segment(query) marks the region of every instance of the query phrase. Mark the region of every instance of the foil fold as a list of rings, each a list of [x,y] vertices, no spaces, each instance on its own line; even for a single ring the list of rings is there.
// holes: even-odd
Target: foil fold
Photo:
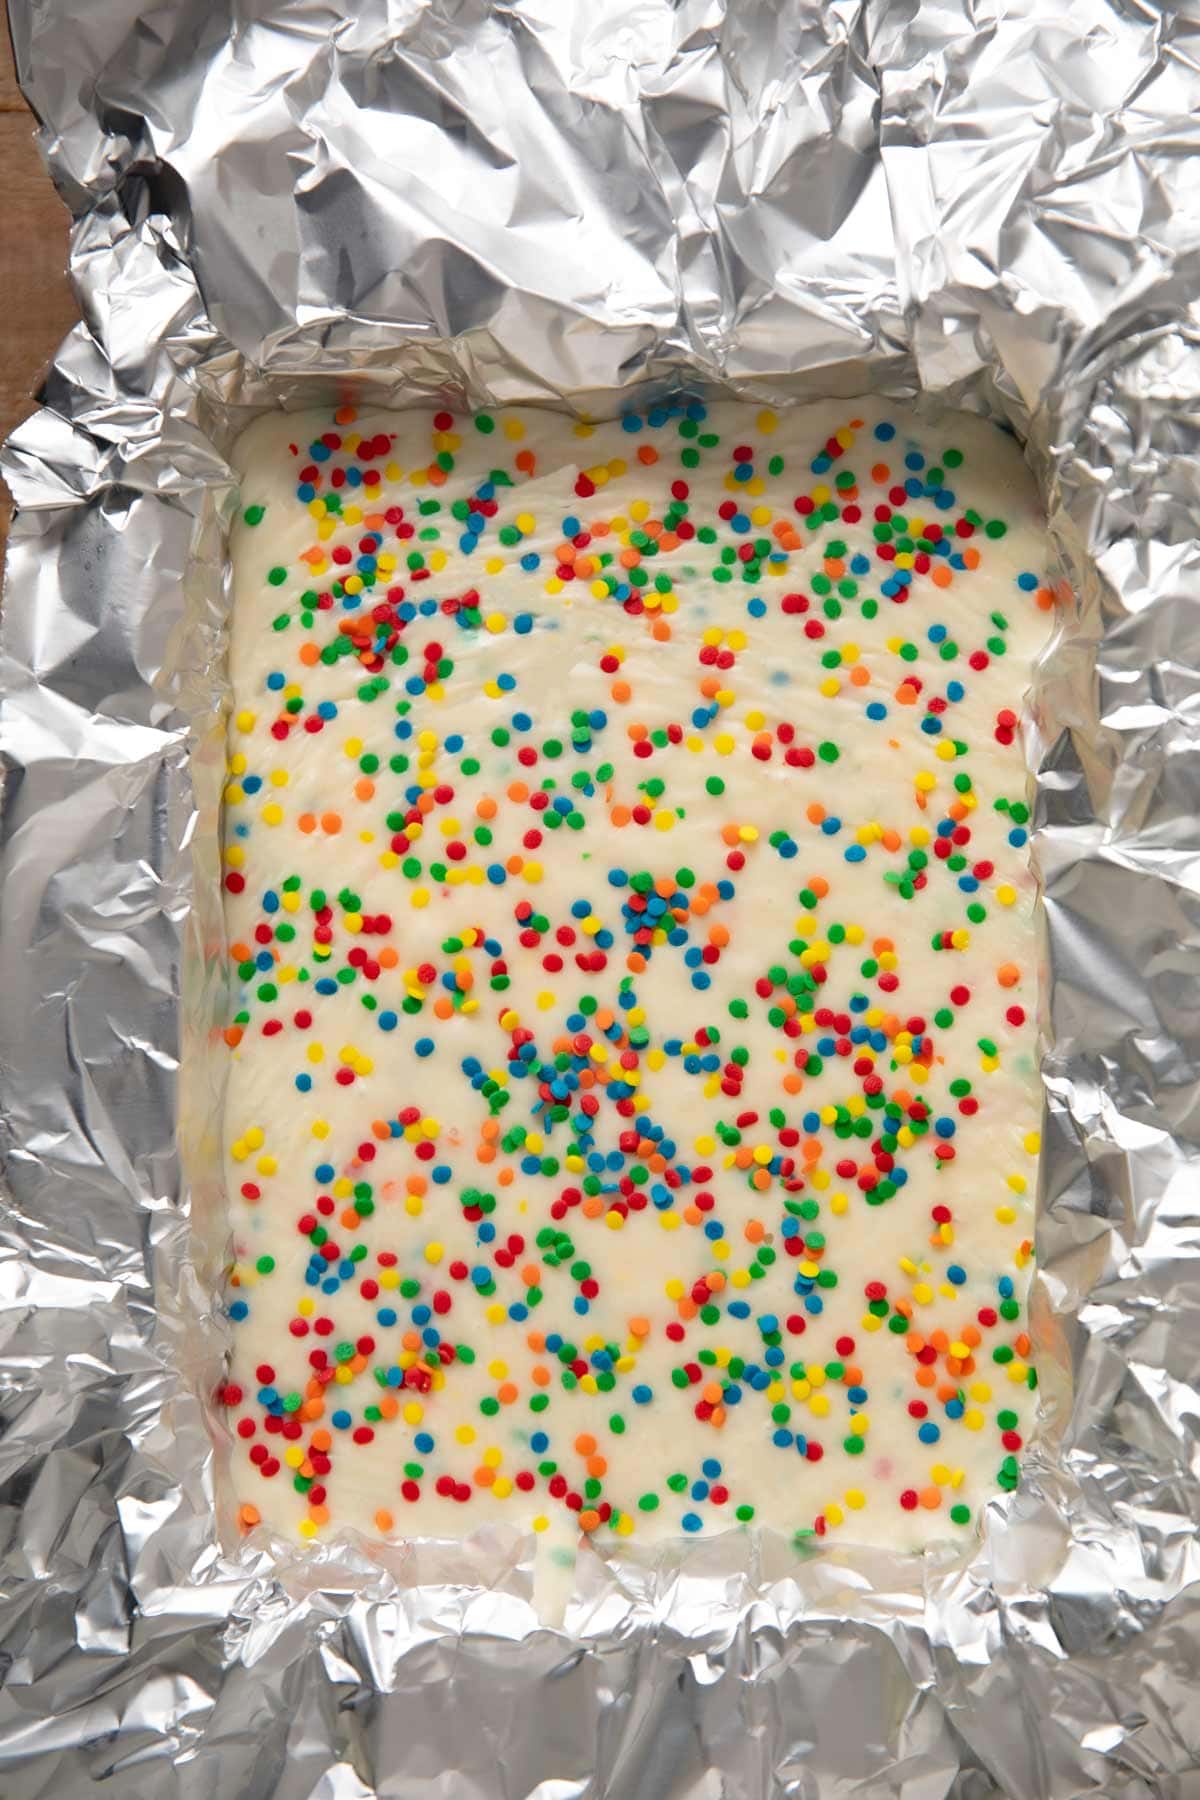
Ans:
[[[66,0],[9,0],[18,64],[51,172],[74,215],[70,268],[83,313],[2,460],[17,502],[3,613],[0,856],[0,1793],[347,1800],[453,1792],[456,1800],[690,1800],[709,1795],[1161,1800],[1196,1789],[1200,1728],[1191,1696],[1200,1659],[1195,1069],[1200,1057],[1196,571],[1200,568],[1200,223],[1188,194],[1200,60],[1197,22],[1096,0],[900,6],[873,0],[364,0],[350,19],[308,0],[258,0],[229,17],[192,0],[78,10]],[[586,1550],[562,1619],[547,1622],[526,1541],[493,1528],[460,1547],[232,1544],[220,1514],[222,1444],[209,1407],[227,1341],[215,1301],[226,1245],[212,1135],[220,1083],[203,1050],[219,1007],[217,853],[230,443],[256,412],[352,395],[367,404],[538,402],[598,413],[679,386],[776,402],[869,391],[985,412],[1019,432],[1042,488],[1072,603],[1031,696],[1037,863],[1043,887],[1045,1129],[1034,1319],[1045,1412],[1017,1494],[994,1501],[977,1547],[913,1560],[837,1546],[805,1560],[784,1544],[740,1535],[610,1559]]]

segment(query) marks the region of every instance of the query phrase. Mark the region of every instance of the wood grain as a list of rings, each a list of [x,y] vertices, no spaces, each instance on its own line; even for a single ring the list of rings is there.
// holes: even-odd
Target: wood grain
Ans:
[[[5,436],[35,407],[33,398],[50,358],[78,315],[66,274],[69,216],[44,169],[34,143],[35,121],[17,87],[7,34],[0,25],[0,178],[5,196],[0,209],[0,292],[4,297],[4,311],[0,323],[0,438]],[[0,556],[8,521],[8,494],[0,483]]]

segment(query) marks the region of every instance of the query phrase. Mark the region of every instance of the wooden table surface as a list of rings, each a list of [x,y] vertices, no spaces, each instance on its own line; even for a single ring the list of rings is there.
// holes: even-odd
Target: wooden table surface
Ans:
[[[11,46],[0,8],[0,180],[3,184],[3,200],[0,204],[0,292],[4,297],[4,311],[0,326],[0,439],[34,408],[34,395],[49,359],[78,316],[66,273],[69,215],[46,173],[34,143],[35,121],[18,88],[12,63]],[[8,494],[0,483],[0,558],[8,519]]]

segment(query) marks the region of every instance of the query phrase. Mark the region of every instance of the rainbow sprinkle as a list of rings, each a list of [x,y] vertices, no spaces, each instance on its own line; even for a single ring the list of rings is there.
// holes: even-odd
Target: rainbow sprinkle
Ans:
[[[975,421],[932,430],[874,404],[779,414],[682,400],[595,427],[531,411],[355,416],[262,421],[243,441],[223,856],[229,947],[227,1153],[236,1255],[226,1294],[235,1350],[220,1396],[233,1432],[240,1521],[311,1539],[341,1524],[378,1535],[459,1534],[483,1516],[571,1531],[678,1535],[748,1523],[911,1546],[970,1527],[993,1492],[1015,1487],[1037,1386],[1025,1316],[1038,1145],[1034,949],[1019,701],[1058,594],[1039,571],[1045,547],[1014,449]]]

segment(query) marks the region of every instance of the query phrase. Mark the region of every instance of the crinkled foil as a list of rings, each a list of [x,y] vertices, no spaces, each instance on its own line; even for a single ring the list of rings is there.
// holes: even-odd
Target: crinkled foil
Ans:
[[[314,0],[10,1],[20,71],[52,173],[75,215],[71,261],[83,313],[3,462],[18,503],[5,602],[0,1040],[5,1188],[0,1263],[0,1796],[286,1800],[695,1800],[833,1797],[1179,1800],[1200,1793],[1200,1484],[1200,1140],[1194,1072],[1200,1059],[1200,613],[1200,218],[1194,198],[1200,31],[1194,12],[1118,0],[540,0],[363,0],[352,12]],[[230,442],[256,411],[349,393],[402,406],[438,397],[610,409],[645,384],[790,398],[875,390],[992,412],[1025,439],[1076,598],[1031,701],[1043,918],[1046,1130],[1035,1321],[1047,1408],[1018,1493],[995,1501],[976,1549],[917,1561],[837,1547],[811,1557],[741,1534],[647,1557],[584,1555],[565,1619],[550,1625],[535,1607],[529,1543],[493,1529],[458,1549],[230,1545],[209,1403],[227,1342],[215,1301],[226,1243],[211,1139],[220,1093],[202,1050],[220,1001],[216,846]]]

